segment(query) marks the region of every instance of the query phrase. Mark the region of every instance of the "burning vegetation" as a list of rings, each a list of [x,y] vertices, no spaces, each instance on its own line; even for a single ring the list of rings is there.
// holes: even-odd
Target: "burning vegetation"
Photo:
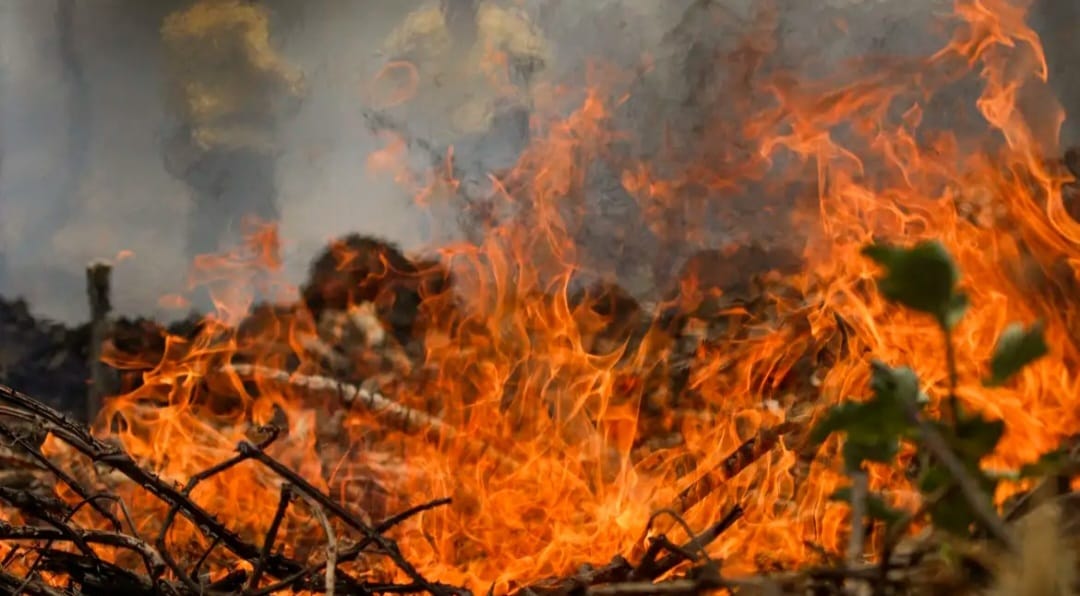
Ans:
[[[467,183],[457,148],[438,149],[409,134],[407,115],[369,119],[387,141],[367,165],[410,189],[422,206],[459,208],[471,240],[439,246],[420,258],[378,238],[355,234],[336,239],[314,260],[303,288],[284,283],[277,226],[253,221],[242,246],[194,259],[190,285],[213,296],[214,312],[168,329],[149,321],[110,321],[100,357],[117,374],[89,429],[26,394],[0,386],[4,470],[0,476],[0,584],[5,591],[38,594],[490,593],[631,595],[733,591],[741,594],[1076,593],[1077,473],[1080,243],[1076,183],[1080,158],[1055,146],[1061,108],[1045,98],[1046,58],[1018,0],[955,0],[948,44],[929,56],[857,59],[834,74],[801,81],[768,61],[776,10],[763,2],[749,36],[729,54],[695,45],[694,61],[709,60],[736,76],[692,102],[697,124],[650,139],[622,123],[660,78],[651,59],[631,74],[597,64],[580,87],[529,78],[526,92],[514,84],[514,49],[465,43],[469,59],[485,64],[491,96],[507,93],[516,112],[528,103],[530,137],[512,167],[489,172],[486,184]],[[604,231],[604,241],[630,247],[638,239],[663,254],[634,268],[582,241],[596,230],[598,177],[618,181],[619,199],[635,206],[625,228]],[[939,123],[947,89],[977,79],[977,126]],[[720,219],[744,225],[719,238],[709,226]],[[482,9],[490,29],[503,22],[514,14]],[[438,35],[462,34],[449,20],[436,22]],[[409,163],[410,151],[431,156],[431,168]]]

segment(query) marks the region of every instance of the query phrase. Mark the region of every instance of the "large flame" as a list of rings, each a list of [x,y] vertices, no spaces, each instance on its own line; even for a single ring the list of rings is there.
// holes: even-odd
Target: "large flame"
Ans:
[[[230,456],[257,424],[287,421],[287,434],[268,453],[372,519],[439,497],[453,497],[452,505],[424,513],[393,531],[405,557],[430,579],[498,592],[639,550],[652,512],[674,506],[694,528],[705,528],[738,502],[746,516],[709,548],[731,573],[811,562],[821,549],[840,549],[847,514],[827,498],[843,480],[831,446],[811,462],[796,441],[771,440],[763,456],[737,474],[723,474],[724,460],[749,438],[765,436],[787,422],[805,429],[815,408],[867,393],[869,355],[918,370],[931,397],[940,396],[947,382],[941,339],[931,321],[888,305],[873,290],[874,269],[858,253],[871,240],[940,239],[958,260],[973,306],[955,334],[962,401],[1007,423],[1006,437],[986,466],[1008,470],[1030,461],[1080,429],[1076,312],[1064,307],[1053,281],[1080,273],[1080,227],[1064,210],[1060,189],[1070,178],[1042,156],[1053,154],[1062,111],[1045,97],[1046,65],[1038,37],[1025,23],[1025,5],[1008,0],[956,0],[953,41],[928,58],[855,60],[835,76],[813,81],[758,71],[740,46],[743,82],[708,125],[707,141],[642,162],[611,149],[636,139],[614,125],[624,90],[608,75],[581,95],[572,114],[534,121],[536,136],[514,169],[494,182],[479,242],[441,248],[455,275],[460,296],[430,296],[423,307],[430,315],[423,371],[396,369],[397,380],[381,384],[385,398],[434,418],[403,426],[362,408],[345,409],[337,396],[287,384],[271,370],[314,371],[306,344],[317,333],[309,316],[294,309],[263,310],[236,330],[258,292],[292,298],[278,280],[275,233],[262,227],[243,250],[197,262],[198,284],[209,287],[219,309],[193,341],[168,337],[165,352],[138,389],[109,400],[98,432],[114,435],[143,464],[179,483]],[[572,290],[587,260],[574,240],[585,216],[589,169],[600,163],[616,169],[656,234],[682,233],[691,244],[707,236],[692,225],[666,229],[669,212],[693,222],[708,202],[741,192],[788,193],[792,181],[817,181],[811,192],[766,217],[807,234],[803,272],[774,282],[765,312],[731,309],[732,338],[697,349],[683,396],[669,386],[675,345],[661,326],[596,342],[597,332],[611,325],[608,312]],[[201,483],[192,498],[255,542],[273,520],[281,479],[248,462]],[[1010,387],[987,389],[979,384],[997,333],[1009,322],[1045,318],[1052,355],[1024,371]],[[930,127],[922,122],[941,92],[971,73],[981,78],[980,125]],[[431,204],[457,187],[443,169],[421,178],[400,167],[404,145],[396,141],[369,161],[417,190],[420,202]],[[287,553],[300,557],[321,547],[320,528],[302,508],[292,508],[280,530]],[[143,535],[154,536],[166,511],[136,486],[121,489]],[[871,481],[899,503],[912,504],[908,483],[900,472],[876,468]],[[182,552],[200,553],[211,545],[191,524],[177,520],[168,542]],[[393,579],[394,569],[375,558],[357,563],[372,576]],[[683,279],[683,303],[705,285]],[[207,564],[219,574],[229,571],[212,555]],[[254,368],[227,367],[239,355]],[[766,52],[769,44],[753,38],[752,50]],[[61,458],[63,447],[50,441],[50,452]]]

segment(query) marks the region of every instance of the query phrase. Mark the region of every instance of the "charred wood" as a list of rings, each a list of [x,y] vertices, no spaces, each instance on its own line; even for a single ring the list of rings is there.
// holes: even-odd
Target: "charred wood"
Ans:
[[[350,306],[373,303],[379,318],[387,327],[391,335],[403,346],[411,345],[422,335],[425,322],[422,315],[421,303],[427,298],[443,294],[449,289],[451,282],[449,273],[438,263],[412,261],[396,245],[372,237],[353,234],[336,240],[315,259],[311,266],[308,281],[302,289],[303,300],[316,322],[329,313],[347,311]]]

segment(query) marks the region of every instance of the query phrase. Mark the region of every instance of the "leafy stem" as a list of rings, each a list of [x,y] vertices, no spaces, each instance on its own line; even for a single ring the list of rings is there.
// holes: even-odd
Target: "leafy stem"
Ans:
[[[964,412],[958,397],[959,370],[954,331],[969,306],[968,297],[957,289],[960,273],[943,245],[937,242],[922,242],[908,249],[881,244],[866,247],[862,253],[883,267],[885,274],[877,279],[878,289],[887,300],[931,316],[942,330],[948,375],[947,394],[939,421],[925,417],[922,409],[926,400],[915,372],[908,367],[891,367],[880,361],[871,362],[871,399],[844,402],[832,408],[813,430],[812,438],[819,443],[836,433],[843,433],[842,452],[845,470],[855,483],[836,492],[832,498],[849,502],[853,508],[853,532],[863,516],[886,522],[885,565],[893,548],[912,520],[927,513],[936,529],[966,535],[979,526],[1012,550],[1016,543],[991,502],[999,479],[989,476],[979,467],[982,460],[995,450],[1004,433],[1004,422]],[[894,464],[902,443],[913,444],[920,470],[916,483],[924,501],[919,511],[910,515],[889,508],[879,495],[868,494],[863,483],[865,462]],[[1013,323],[1001,334],[990,363],[990,375],[983,381],[986,386],[1000,386],[1048,351],[1040,322],[1028,328]],[[862,542],[854,535],[849,545],[849,558],[854,558]]]
[[[944,338],[946,363],[948,372],[948,391],[947,395],[948,411],[944,413],[943,418],[950,420],[954,423],[958,421],[961,415],[960,405],[957,393],[959,381],[958,367],[952,328],[948,326],[942,326]]]

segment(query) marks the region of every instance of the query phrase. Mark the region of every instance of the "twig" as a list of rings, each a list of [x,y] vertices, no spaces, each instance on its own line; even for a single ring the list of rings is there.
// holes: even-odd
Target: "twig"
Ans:
[[[96,497],[84,489],[80,483],[42,454],[39,449],[25,439],[3,425],[0,425],[0,435],[20,447],[32,458],[41,464],[83,500],[87,502],[113,526],[114,531],[120,531],[122,525],[113,513],[98,503]],[[6,408],[0,406],[0,414],[7,414],[17,416],[22,412],[13,412]],[[0,384],[0,400],[5,389],[9,389]]]
[[[680,547],[670,550],[668,555],[649,565],[642,565],[635,569],[623,556],[616,556],[608,564],[598,568],[591,568],[569,577],[542,581],[522,589],[522,594],[530,596],[548,596],[585,593],[592,587],[603,584],[652,585],[653,581],[669,572],[685,561],[693,560],[693,553],[701,552],[739,519],[743,514],[742,506],[736,506],[718,522]]]
[[[867,513],[868,485],[868,474],[861,469],[851,474],[853,480],[851,498],[851,532],[849,538],[846,560],[849,566],[857,565],[863,557],[864,551],[865,529],[865,521]]]
[[[681,492],[671,508],[680,513],[684,513],[699,503],[726,481],[734,477],[772,450],[783,436],[795,431],[797,427],[794,423],[786,422],[774,428],[763,429],[757,435],[744,442],[722,461],[714,470],[707,473]]]
[[[0,401],[12,404],[16,408],[3,408],[3,413],[34,423],[40,428],[51,433],[93,461],[108,466],[131,480],[171,507],[175,507],[211,539],[217,539],[228,549],[243,559],[254,560],[259,556],[259,549],[226,527],[171,484],[163,480],[155,474],[140,467],[131,456],[118,448],[104,443],[90,435],[87,430],[41,402],[0,384]],[[304,569],[300,564],[279,555],[272,555],[268,562],[268,569],[277,577],[284,577]],[[78,492],[86,492],[79,488],[72,488]]]
[[[130,536],[117,533],[92,530],[80,530],[70,529],[66,531],[47,527],[13,526],[4,522],[0,522],[0,540],[74,541],[70,533],[75,532],[79,539],[86,543],[96,543],[123,548],[134,551],[142,556],[147,565],[151,578],[157,578],[164,572],[166,565],[159,552],[147,543]]]
[[[419,505],[392,516],[374,526],[374,531],[379,534],[383,534],[404,521],[422,512],[452,503],[450,498],[443,498]],[[252,593],[251,596],[266,596],[271,593],[285,589],[308,577],[325,569],[330,561],[324,561],[291,576],[285,578],[274,584]],[[374,541],[365,538],[356,545],[345,550],[337,555],[337,563],[345,563],[355,559]]]
[[[706,530],[683,545],[681,550],[687,552],[701,551],[715,540],[741,518],[745,510],[737,504],[722,519]],[[634,577],[634,579],[655,579],[664,575],[686,560],[681,552],[672,552],[657,563],[652,571],[654,575],[649,578],[643,578]]]
[[[325,593],[329,596],[334,596],[335,588],[338,544],[336,534],[323,509],[315,500],[304,494],[304,498],[316,519],[322,527],[326,536],[327,542],[327,547],[325,577]]]
[[[971,507],[974,514],[990,533],[1013,553],[1019,552],[1015,539],[996,512],[987,496],[951,449],[942,435],[919,415],[916,403],[906,403],[908,418],[917,425],[923,442],[930,451],[947,469]]]
[[[648,596],[652,595],[665,596],[695,596],[702,593],[712,587],[705,585],[702,581],[694,579],[679,579],[658,584],[650,582],[633,582],[615,583],[588,587],[585,593],[589,596]]]
[[[860,469],[851,473],[853,482],[851,492],[851,527],[847,549],[846,561],[849,567],[853,567],[860,563],[864,553],[864,545],[866,530],[866,523],[868,491],[868,475],[865,471]],[[854,582],[849,580],[847,587],[848,593],[857,594],[857,586]]]
[[[332,591],[341,589],[351,593],[370,593],[374,584],[364,584],[347,575],[339,575],[337,567],[342,561],[357,557],[364,547],[374,544],[414,581],[409,585],[378,585],[381,590],[396,592],[425,591],[434,594],[468,594],[465,590],[425,580],[402,556],[396,544],[380,534],[409,517],[450,501],[443,499],[422,505],[387,519],[374,528],[370,528],[294,472],[261,451],[277,434],[272,435],[258,445],[242,441],[236,456],[193,477],[184,489],[179,489],[142,468],[121,448],[98,441],[83,427],[30,397],[0,384],[0,401],[12,405],[0,405],[0,413],[31,424],[37,429],[48,432],[94,462],[105,465],[133,481],[169,506],[173,516],[183,514],[216,544],[221,544],[241,558],[255,562],[257,567],[278,578],[289,577],[292,583],[310,573],[297,562],[278,554],[271,554],[272,536],[260,549],[245,542],[191,500],[187,493],[203,479],[228,469],[247,459],[254,459],[277,473],[322,512],[328,510],[365,536],[354,553],[338,553],[337,538],[327,520],[329,550],[327,560],[319,569],[326,569],[326,588]],[[130,549],[142,554],[147,561],[151,580],[142,579],[95,557],[72,558],[71,553],[48,551],[50,564],[62,572],[67,568],[100,588],[112,581],[129,582],[132,588],[141,591],[200,594],[219,589],[237,591],[245,584],[254,585],[257,575],[249,582],[244,572],[209,586],[198,586],[192,576],[170,564],[166,556],[138,538],[114,532],[81,531],[75,537],[66,532],[69,528],[16,528],[6,525],[0,528],[0,538],[97,542]],[[178,586],[157,580],[167,567],[172,568],[184,583]],[[86,496],[78,506],[95,505],[102,495]],[[56,465],[46,464],[60,477],[67,477]],[[27,578],[26,587],[34,591],[33,576]],[[81,491],[77,483],[72,479],[73,490]]]
[[[264,571],[267,558],[272,550],[280,525],[284,518],[287,508],[293,497],[291,486],[287,483],[281,486],[279,502],[266,533],[260,555],[255,564],[251,575],[248,580],[248,584],[244,591],[246,593],[256,586]]]
[[[180,492],[184,497],[189,498],[191,493],[201,482],[226,471],[250,458],[243,454],[239,454],[193,475]],[[169,530],[174,522],[176,515],[180,512],[182,504],[178,502],[170,506],[155,541],[157,546],[165,556],[170,565],[174,564],[169,555],[166,541]],[[256,446],[260,449],[264,449],[274,442],[280,435],[280,431],[275,427],[266,427],[267,437]],[[215,545],[221,542],[221,537],[213,537],[213,544]],[[199,562],[206,558],[213,547],[210,548]],[[188,578],[185,573],[181,579]]]
[[[447,590],[428,581],[402,556],[396,544],[376,532],[343,507],[319,491],[305,479],[286,466],[270,457],[249,442],[242,440],[238,446],[239,453],[248,453],[250,457],[269,468],[295,486],[299,492],[315,500],[318,504],[375,543],[413,582],[423,586],[433,594],[438,595],[448,594]]]
[[[613,583],[625,581],[634,568],[622,555],[616,555],[608,564],[597,568],[588,568],[570,577],[542,581],[522,589],[521,593],[527,596],[551,596],[583,593],[589,587],[595,585]]]
[[[202,566],[214,550],[220,543],[220,542],[217,538],[211,542],[209,547],[205,549],[203,553],[194,565],[189,575],[193,578],[198,578],[201,570]]]
[[[665,535],[661,534],[651,538],[647,549],[641,557],[638,565],[631,575],[640,578],[654,578],[658,576],[654,569],[658,562],[657,558],[665,550],[671,553],[677,553],[683,556],[685,560],[692,560],[698,555],[684,549],[680,546],[672,544]],[[668,515],[680,526],[685,530],[688,537],[694,537],[694,532],[687,522],[675,511],[671,509],[660,509],[652,514],[646,525],[646,532],[649,532],[655,521],[662,515]],[[707,557],[705,549],[699,548],[700,555]]]
[[[67,524],[83,507],[100,499],[114,499],[123,506],[123,501],[114,495],[100,494],[87,499],[83,499],[70,509],[59,523],[49,519],[49,523],[59,530],[69,529]],[[26,590],[45,558],[45,552],[50,550],[55,541],[49,540],[39,551],[38,555],[25,574],[25,578],[22,584],[13,592],[17,595]],[[94,556],[94,552],[90,550],[86,543],[73,532],[68,533],[76,545],[84,552]],[[138,538],[138,534],[128,515],[128,522],[133,535]],[[15,553],[17,549],[12,548],[11,554]],[[125,507],[124,509],[125,515],[127,515]]]
[[[951,329],[946,323],[942,322],[945,346],[946,362],[948,373],[948,396],[949,412],[945,415],[946,420],[951,420],[954,424],[960,420],[961,415],[959,401],[957,393],[959,374],[956,357],[955,346]]]
[[[879,571],[878,578],[883,584],[887,578],[891,563],[893,554],[895,550],[911,523],[925,515],[941,500],[958,488],[955,482],[950,482],[924,498],[919,508],[913,512],[907,514],[889,526],[885,534],[880,561],[878,567]]]
[[[506,455],[496,452],[488,445],[476,444],[475,440],[460,433],[437,417],[405,406],[364,388],[323,376],[291,374],[285,371],[257,365],[233,364],[221,368],[222,372],[236,374],[240,376],[277,382],[318,392],[327,392],[336,395],[348,406],[360,406],[381,419],[387,424],[397,426],[405,432],[414,433],[427,432],[432,439],[462,440],[464,444],[474,446],[477,451],[491,454],[504,464],[513,465],[513,460]]]
[[[23,593],[32,596],[65,596],[64,593],[47,586],[32,578],[23,579],[15,576],[4,571],[0,570],[0,588],[4,593],[13,594]]]

